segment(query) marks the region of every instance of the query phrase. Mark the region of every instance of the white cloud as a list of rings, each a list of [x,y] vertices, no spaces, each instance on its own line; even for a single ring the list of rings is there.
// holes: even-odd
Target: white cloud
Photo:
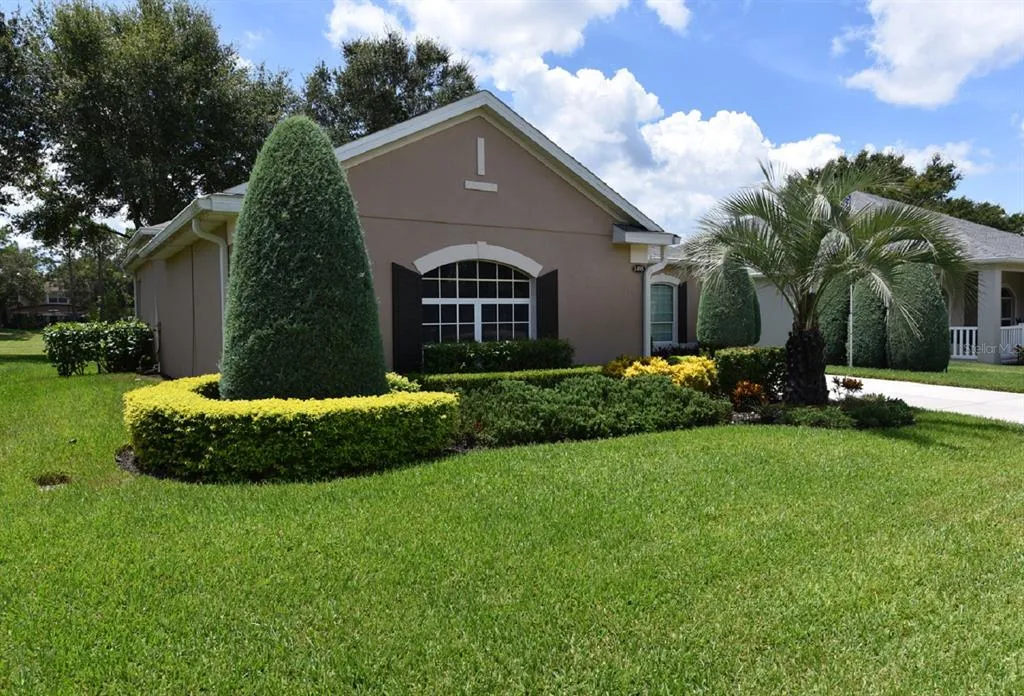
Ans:
[[[1019,0],[986,0],[929,2],[901,0],[870,0],[867,7],[873,18],[873,26],[864,29],[867,50],[874,59],[874,65],[847,78],[846,84],[851,87],[871,90],[881,101],[929,108],[952,102],[964,81],[1018,62],[1024,57],[1024,3]],[[854,35],[849,31],[833,41],[833,50],[839,47],[841,52]]]
[[[685,0],[645,0],[647,6],[657,14],[662,24],[676,31],[681,32],[686,28],[691,18],[691,11],[686,7]]]
[[[239,69],[246,70],[251,70],[255,67],[255,63],[251,60],[244,57],[240,55],[236,55],[234,61],[234,66]]]
[[[268,32],[264,30],[254,31],[247,30],[244,33],[242,44],[245,49],[250,50],[263,43],[266,39]]]
[[[957,141],[938,145],[932,144],[917,148],[909,146],[901,142],[881,148],[881,152],[889,154],[898,153],[903,155],[906,163],[918,171],[923,171],[935,154],[939,154],[944,160],[955,162],[959,170],[965,175],[982,174],[992,170],[991,162],[978,161],[978,156],[989,158],[992,154],[986,150],[975,150],[973,144],[969,141]],[[864,147],[870,152],[879,151],[876,147],[870,144]]]
[[[348,39],[362,35],[371,35],[382,34],[389,28],[398,28],[403,25],[398,16],[367,0],[335,0],[332,10],[328,17],[328,29],[325,35],[336,46]]]

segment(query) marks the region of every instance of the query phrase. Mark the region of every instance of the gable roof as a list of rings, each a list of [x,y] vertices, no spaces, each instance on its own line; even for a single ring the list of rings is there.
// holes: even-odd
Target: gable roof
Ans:
[[[512,135],[549,158],[563,170],[561,174],[570,179],[623,215],[623,222],[634,224],[649,232],[665,232],[662,228],[627,200],[489,91],[479,91],[470,96],[385,129],[360,138],[335,149],[336,156],[343,163],[367,156],[378,150],[401,145],[403,141],[414,139],[425,131],[441,127],[448,122],[464,120],[469,114],[480,113],[496,121]],[[244,194],[248,184],[241,184],[224,191],[229,194]]]
[[[1024,235],[1004,231],[933,211],[929,211],[945,223],[950,232],[960,240],[964,248],[968,260],[977,263],[1005,262],[1024,263]],[[879,196],[860,192],[851,195],[851,207],[856,210],[871,206],[881,206],[900,202]]]

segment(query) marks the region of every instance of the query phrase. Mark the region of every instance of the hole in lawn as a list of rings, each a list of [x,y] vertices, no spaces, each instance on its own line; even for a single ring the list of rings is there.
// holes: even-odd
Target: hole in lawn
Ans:
[[[36,485],[45,490],[70,483],[71,477],[68,473],[61,471],[56,471],[52,472],[46,472],[34,477],[33,480]]]

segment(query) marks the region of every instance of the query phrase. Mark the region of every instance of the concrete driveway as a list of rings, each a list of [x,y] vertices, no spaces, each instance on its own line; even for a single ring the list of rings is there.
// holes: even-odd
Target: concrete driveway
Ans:
[[[879,393],[889,397],[902,399],[909,405],[925,409],[950,412],[1008,421],[1024,424],[1024,394],[886,380],[865,378],[859,378],[864,384],[863,394]],[[830,388],[832,374],[828,378]]]

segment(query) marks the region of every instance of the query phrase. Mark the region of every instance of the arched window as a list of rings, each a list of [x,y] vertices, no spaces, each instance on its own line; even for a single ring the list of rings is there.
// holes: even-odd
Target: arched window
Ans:
[[[676,294],[676,287],[668,283],[653,283],[651,287],[651,340],[655,348],[668,344],[675,343],[678,335],[677,327]]]
[[[486,260],[466,260],[442,265],[422,274],[422,326],[424,343],[526,339],[533,337],[533,313],[532,308],[533,282],[529,275],[511,266]]]
[[[1001,326],[1010,326],[1016,324],[1016,298],[1012,290],[1008,287],[1004,286],[1001,290]]]

